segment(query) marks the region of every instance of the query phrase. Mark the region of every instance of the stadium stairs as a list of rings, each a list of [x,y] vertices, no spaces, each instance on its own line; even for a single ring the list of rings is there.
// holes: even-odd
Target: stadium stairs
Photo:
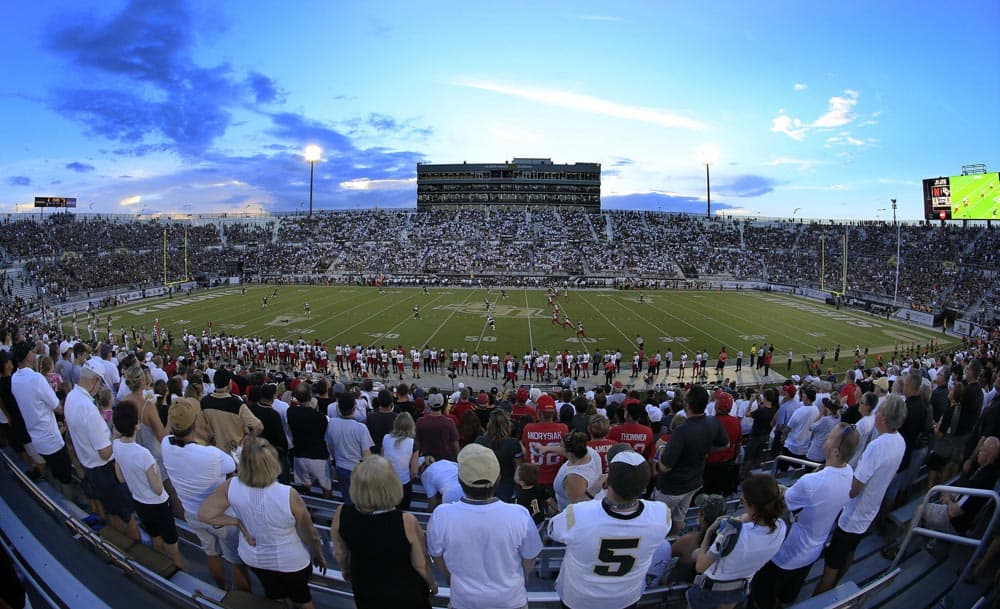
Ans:
[[[221,590],[212,585],[197,539],[183,521],[178,521],[181,534],[181,550],[190,571],[180,572],[144,544],[136,544],[105,528],[96,534],[83,521],[86,513],[63,497],[47,482],[32,483],[21,471],[7,450],[0,457],[0,521],[3,532],[0,541],[15,561],[34,598],[51,599],[40,606],[63,607],[133,607],[140,603],[151,609],[166,607],[187,607],[207,609],[262,609],[276,606],[261,597]],[[932,553],[925,544],[907,543],[895,564],[882,555],[882,550],[901,537],[899,528],[907,526],[924,494],[894,513],[885,527],[879,527],[862,541],[851,568],[840,586],[818,597],[809,597],[823,569],[822,560],[814,564],[795,608],[802,609],[833,609],[860,608],[913,609],[985,607],[997,596],[982,583],[960,582],[957,576],[968,564],[973,549],[965,546],[937,546]],[[353,607],[350,585],[344,582],[333,556],[328,522],[341,502],[305,495],[322,539],[329,567],[325,574],[315,571],[310,585],[317,607]],[[549,540],[528,580],[530,607],[547,608],[560,606],[552,585],[565,549]],[[687,583],[673,582],[668,574],[663,583],[646,589],[640,607],[684,608]],[[423,524],[428,520],[426,498],[416,484],[412,511]],[[449,589],[444,587],[432,603],[437,607],[447,607]],[[801,472],[793,470],[781,481],[792,485]],[[697,507],[686,515],[689,526],[697,521]],[[738,500],[728,502],[730,512],[739,511]]]

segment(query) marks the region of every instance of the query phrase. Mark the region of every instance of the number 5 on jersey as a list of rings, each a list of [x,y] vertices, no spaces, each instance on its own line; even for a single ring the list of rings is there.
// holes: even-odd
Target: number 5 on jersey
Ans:
[[[626,538],[624,539],[601,539],[598,554],[598,561],[606,564],[596,564],[593,569],[594,573],[600,576],[620,577],[629,573],[636,563],[636,557],[627,553],[618,553],[622,550],[634,550],[639,548],[640,538]]]

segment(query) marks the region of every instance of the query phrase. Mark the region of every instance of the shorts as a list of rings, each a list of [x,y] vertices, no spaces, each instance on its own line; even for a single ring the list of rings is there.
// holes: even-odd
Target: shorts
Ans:
[[[934,530],[940,531],[955,535],[959,534],[952,525],[947,506],[939,503],[929,503],[924,506],[922,517],[922,525]]]
[[[282,572],[251,567],[251,569],[263,585],[266,598],[274,600],[280,600],[289,598],[295,603],[299,605],[311,602],[311,593],[308,585],[312,572],[311,564],[298,571],[292,572]]]
[[[222,556],[227,561],[235,565],[243,564],[238,554],[239,534],[238,528],[234,526],[216,527],[198,520],[196,513],[185,512],[185,520],[197,536],[203,550],[207,556]]]
[[[327,460],[323,459],[312,459],[296,457],[293,464],[294,485],[302,487],[309,487],[315,480],[324,491],[331,491],[332,485],[329,473],[329,466]]]
[[[130,519],[133,509],[133,503],[126,486],[117,480],[113,460],[106,464],[97,468],[84,468],[83,490],[89,498],[100,501],[104,508],[105,512],[118,517],[127,523]]]
[[[696,584],[689,587],[685,594],[689,609],[714,609],[723,604],[737,604],[743,601],[747,595],[746,587],[736,590],[720,592],[704,589],[700,586]]]
[[[167,545],[177,543],[178,537],[175,520],[168,501],[156,504],[145,504],[134,500],[134,508],[143,527],[151,537],[160,537]]]
[[[41,455],[45,463],[52,473],[56,480],[63,484],[71,484],[73,480],[72,467],[68,451],[64,444],[60,449],[51,454],[45,455]]]
[[[797,569],[789,570],[784,569],[769,561],[756,574],[753,578],[751,586],[751,596],[757,609],[771,609],[776,606],[775,599],[785,606],[793,604],[798,596],[808,576],[812,565],[810,564]]]
[[[843,569],[846,565],[848,559],[853,553],[866,533],[850,533],[842,530],[838,523],[834,528],[832,538],[823,555],[826,566],[838,570]]]
[[[664,493],[657,488],[652,495],[652,499],[665,503],[671,511],[671,519],[676,522],[685,522],[687,512],[696,493],[701,490],[700,485],[698,488],[682,494],[676,495],[671,495]],[[681,531],[675,531],[678,535]]]

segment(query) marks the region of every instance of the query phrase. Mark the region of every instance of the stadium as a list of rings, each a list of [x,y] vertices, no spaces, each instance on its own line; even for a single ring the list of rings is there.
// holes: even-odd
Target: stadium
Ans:
[[[12,5],[6,30],[4,128],[0,154],[0,609],[351,609],[984,609],[1000,607],[1000,180],[996,167],[998,88],[981,74],[997,74],[996,2],[941,8],[797,4],[539,3],[526,7],[468,3],[199,3],[188,0],[61,3]]]

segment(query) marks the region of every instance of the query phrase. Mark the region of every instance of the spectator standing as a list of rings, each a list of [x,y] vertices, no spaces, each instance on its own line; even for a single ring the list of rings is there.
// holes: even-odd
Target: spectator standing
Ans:
[[[416,474],[418,466],[418,452],[414,442],[415,432],[415,424],[409,413],[403,412],[394,418],[392,430],[382,438],[381,454],[391,463],[402,485],[403,495],[398,508],[404,510],[409,510],[412,493],[412,477]]]
[[[379,391],[376,397],[376,410],[365,419],[365,423],[375,444],[373,452],[381,454],[384,437],[392,432],[394,419],[398,416],[394,408],[392,394],[387,388]],[[414,418],[412,412],[412,404],[407,397],[406,402],[410,407],[411,419]]]
[[[526,424],[523,428],[521,438],[523,452],[527,457],[527,461],[539,467],[539,477],[536,485],[546,488],[551,489],[556,475],[565,458],[557,449],[562,445],[563,438],[569,433],[568,427],[564,424],[554,421],[557,413],[554,399],[548,394],[542,394],[537,401],[537,407],[540,420],[535,423]]]
[[[416,422],[416,442],[422,456],[428,456],[438,460],[448,460],[455,461],[459,448],[459,436],[457,426],[451,418],[443,415],[444,399],[441,394],[432,390],[427,400],[430,411]]]
[[[852,563],[854,551],[870,527],[878,513],[883,499],[903,458],[906,443],[898,431],[907,416],[906,404],[901,396],[893,393],[878,409],[875,420],[875,428],[880,434],[868,444],[853,477],[849,501],[842,510],[835,527],[831,541],[824,554],[825,568],[814,594],[819,594],[834,587]]]
[[[242,400],[230,392],[232,373],[221,367],[214,375],[215,391],[201,399],[201,408],[212,444],[221,450],[232,453],[240,445],[247,434],[258,435],[263,431],[263,424],[250,410]]]
[[[367,427],[361,422],[355,419],[355,399],[352,394],[340,395],[337,406],[340,416],[329,419],[325,437],[328,449],[332,456],[339,487],[345,503],[350,503],[350,482],[351,472],[363,458],[369,455],[374,444]]]
[[[113,424],[121,437],[111,442],[116,476],[119,481],[125,483],[131,496],[134,508],[144,528],[152,539],[153,547],[169,556],[179,570],[187,570],[177,545],[178,535],[169,497],[165,489],[157,462],[151,452],[136,441],[139,419],[137,408],[134,403],[127,399],[119,402],[114,411]]]
[[[549,537],[567,545],[555,588],[563,605],[572,609],[618,609],[636,604],[643,592],[645,575],[651,563],[653,555],[671,528],[670,512],[661,502],[641,500],[641,497],[649,483],[650,473],[647,460],[640,454],[627,450],[615,455],[609,464],[607,497],[572,504],[549,522]]]
[[[456,503],[442,505],[432,513],[428,526],[427,536],[429,553],[448,580],[451,587],[450,606],[456,609],[518,609],[528,605],[524,574],[530,570],[543,545],[535,524],[524,507],[499,501],[494,495],[494,486],[500,475],[500,466],[493,451],[478,444],[471,444],[463,449],[458,457],[459,478],[464,498]]]
[[[735,492],[738,476],[736,458],[739,453],[742,442],[741,428],[739,419],[730,415],[733,405],[733,399],[730,393],[719,391],[715,395],[715,419],[723,427],[729,440],[729,446],[722,450],[709,452],[705,466],[703,492],[707,494],[720,495],[726,497]]]
[[[286,414],[289,429],[292,435],[295,450],[293,462],[293,471],[294,485],[302,492],[308,491],[314,481],[320,485],[324,497],[328,498],[332,497],[332,485],[329,473],[329,453],[325,439],[328,422],[327,416],[319,411],[312,397],[310,385],[300,382],[293,392],[293,403],[288,409]]]
[[[515,484],[514,478],[517,468],[523,460],[523,450],[519,441],[512,436],[512,424],[510,416],[503,409],[495,408],[491,411],[484,435],[477,438],[477,442],[493,450],[500,464],[501,474],[496,486],[496,496],[507,503],[514,501]]]
[[[351,480],[351,494],[356,503],[343,505],[336,511],[331,526],[331,535],[337,560],[345,580],[350,581],[357,609],[378,609],[394,607],[430,608],[429,597],[437,594],[438,588],[424,543],[424,532],[413,515],[395,507],[403,501],[400,482],[395,473],[396,469],[384,458],[375,455],[365,458],[356,468]],[[398,419],[411,418],[408,414],[403,412]]]
[[[34,370],[36,353],[33,345],[26,340],[14,345],[11,350],[17,369],[11,377],[11,391],[20,410],[30,440],[31,448],[41,456],[57,482],[65,486],[61,491],[69,497],[70,489],[65,488],[72,484],[72,468],[69,454],[56,421],[56,412],[61,410],[59,399],[48,383],[44,376]]]
[[[588,438],[585,432],[571,432],[564,441],[563,448],[566,460],[560,467],[554,479],[553,488],[559,509],[563,510],[572,504],[594,498],[599,491],[604,480],[600,457],[596,451],[587,445]]]
[[[239,590],[250,591],[250,584],[247,570],[238,554],[239,532],[235,526],[214,526],[199,519],[199,512],[203,503],[236,469],[236,463],[231,455],[215,447],[199,444],[196,439],[200,408],[198,402],[189,398],[178,398],[172,401],[168,414],[168,426],[172,433],[164,438],[161,450],[163,461],[185,511],[185,520],[197,536],[205,554],[208,570],[217,587],[227,589],[224,560],[232,565],[232,578],[234,587]]]
[[[653,498],[665,502],[670,510],[673,523],[672,530],[679,531],[683,528],[687,510],[695,494],[702,487],[706,458],[710,451],[728,448],[729,440],[725,430],[716,419],[706,417],[705,412],[708,402],[708,394],[704,387],[695,384],[689,392],[685,406],[686,418],[674,431],[669,441],[660,449],[657,464],[659,475]]]
[[[795,520],[779,551],[754,577],[751,588],[751,596],[758,609],[768,609],[794,604],[813,564],[819,558],[831,529],[840,511],[849,500],[854,471],[848,463],[857,447],[861,436],[855,428],[840,422],[825,438],[824,445],[826,467],[802,477],[783,494],[788,511],[795,514]]]
[[[237,477],[227,480],[216,488],[199,509],[199,519],[213,526],[234,527],[240,530],[238,552],[242,561],[251,568],[262,584],[267,598],[283,602],[289,599],[300,609],[313,609],[309,584],[313,565],[325,573],[326,566],[319,535],[301,496],[291,487],[277,482],[281,469],[277,452],[264,438],[249,437],[242,446]]]

